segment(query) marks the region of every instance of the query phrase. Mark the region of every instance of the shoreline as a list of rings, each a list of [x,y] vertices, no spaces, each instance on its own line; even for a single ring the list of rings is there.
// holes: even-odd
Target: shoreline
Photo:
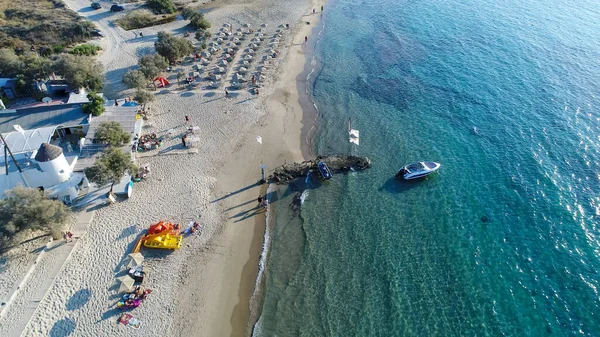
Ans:
[[[317,112],[306,88],[312,84],[306,80],[314,70],[311,64],[314,54],[315,41],[304,46],[304,36],[312,37],[322,26],[320,13],[310,14],[312,7],[319,8],[326,1],[314,0],[307,4],[307,14],[303,15],[288,33],[291,37],[283,62],[277,66],[276,78],[268,95],[258,101],[257,108],[265,113],[250,129],[234,152],[224,161],[222,173],[217,177],[215,189],[211,193],[213,199],[227,198],[220,206],[226,216],[221,231],[209,241],[209,245],[221,247],[226,256],[212,261],[217,263],[217,272],[211,276],[201,275],[206,271],[215,272],[214,268],[198,269],[190,275],[195,281],[218,285],[219,291],[214,295],[207,296],[208,316],[203,323],[195,324],[188,321],[185,330],[191,336],[250,336],[260,313],[262,298],[260,294],[253,299],[258,287],[264,289],[264,282],[258,279],[259,267],[268,220],[266,214],[254,208],[234,214],[245,205],[254,205],[259,195],[264,195],[269,185],[260,185],[256,183],[260,176],[259,166],[263,163],[267,166],[265,176],[273,168],[289,162],[304,161],[312,156],[311,143],[317,123]],[[177,325],[182,326],[183,312],[188,316],[197,316],[187,311],[189,305],[178,308],[180,318],[175,319]],[[244,217],[240,220],[231,219],[245,212],[252,212],[254,219]],[[211,264],[211,258],[200,257],[198,263]],[[256,135],[263,137],[263,144],[257,144]],[[181,290],[182,295],[189,293],[185,285]],[[241,186],[244,192],[233,195],[232,191],[239,191]],[[251,307],[257,309],[258,313],[250,311]],[[247,168],[241,174],[240,168]],[[201,311],[198,315],[207,315]]]

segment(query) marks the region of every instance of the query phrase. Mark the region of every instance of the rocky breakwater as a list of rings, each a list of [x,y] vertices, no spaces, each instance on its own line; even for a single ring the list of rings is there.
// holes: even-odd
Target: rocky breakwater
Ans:
[[[305,177],[309,172],[318,174],[318,170],[317,165],[319,161],[323,161],[333,173],[337,173],[349,171],[355,171],[364,170],[371,167],[371,162],[368,158],[364,157],[341,155],[330,155],[326,156],[318,156],[316,159],[302,162],[283,165],[275,169],[272,175],[270,175],[268,179],[270,183],[287,184],[296,178]]]

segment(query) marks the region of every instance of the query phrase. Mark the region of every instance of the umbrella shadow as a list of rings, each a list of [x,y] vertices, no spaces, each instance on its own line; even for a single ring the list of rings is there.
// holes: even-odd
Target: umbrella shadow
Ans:
[[[84,288],[79,290],[73,294],[66,304],[66,309],[67,311],[71,311],[79,309],[83,307],[88,302],[91,297],[91,292],[88,288]]]
[[[71,319],[67,318],[55,322],[49,333],[49,337],[65,337],[70,335],[75,331],[76,325],[75,321]]]

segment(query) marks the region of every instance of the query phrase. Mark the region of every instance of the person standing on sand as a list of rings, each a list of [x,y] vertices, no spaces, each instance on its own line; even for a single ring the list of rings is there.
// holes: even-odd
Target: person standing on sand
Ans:
[[[321,7],[321,12],[323,12],[324,8],[323,4]]]
[[[305,36],[305,45],[307,42],[308,38],[309,37]]]
[[[229,93],[227,89],[225,89],[225,97],[228,97]]]
[[[181,138],[183,146],[186,147],[186,137],[185,135]]]
[[[263,202],[263,199],[260,195],[257,200],[257,201],[259,205],[259,207],[262,206]]]
[[[185,115],[185,124],[187,124],[191,121],[190,120],[188,115]]]
[[[314,7],[312,10],[313,15],[314,14],[316,14],[316,11]]]

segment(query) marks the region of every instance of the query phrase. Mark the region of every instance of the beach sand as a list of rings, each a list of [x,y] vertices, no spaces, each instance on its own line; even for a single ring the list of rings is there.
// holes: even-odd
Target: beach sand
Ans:
[[[84,336],[130,336],[134,330],[116,323],[121,311],[115,307],[118,296],[114,277],[124,275],[127,255],[144,229],[161,219],[184,224],[197,219],[203,227],[200,233],[186,237],[180,251],[144,250],[147,275],[143,285],[155,290],[141,306],[131,313],[143,322],[136,334],[188,336],[244,336],[250,333],[252,322],[248,323],[250,301],[254,288],[265,227],[265,213],[257,207],[257,197],[265,193],[266,185],[260,185],[260,164],[265,163],[267,172],[284,163],[303,160],[308,151],[303,136],[312,125],[313,116],[303,114],[298,92],[304,90],[303,72],[306,61],[304,36],[309,36],[320,16],[309,13],[313,7],[319,10],[321,2],[273,0],[257,0],[243,3],[235,1],[212,2],[206,15],[216,29],[227,22],[239,27],[246,22],[257,28],[261,23],[268,23],[267,33],[272,34],[279,24],[289,23],[292,28],[284,32],[277,61],[273,68],[265,73],[267,77],[259,97],[241,89],[226,99],[221,90],[161,90],[151,108],[150,122],[145,131],[154,131],[166,139],[163,147],[139,157],[140,164],[149,165],[152,171],[150,179],[135,185],[135,192],[131,198],[97,210],[94,221],[82,237],[28,323],[23,336],[57,335]],[[120,86],[120,76],[135,64],[138,56],[151,52],[156,33],[161,30],[181,32],[187,23],[179,20],[164,26],[144,29],[144,39],[136,39],[110,22],[119,15],[100,14],[97,20],[99,26],[109,32],[104,42],[106,51],[100,58],[107,68],[107,92],[110,98],[124,97],[129,93]],[[182,148],[180,138],[187,128],[183,120],[188,114],[192,124],[200,127],[201,142],[198,148],[191,150]],[[80,13],[88,3],[82,0],[66,0],[67,5]],[[4,331],[9,321],[0,319],[0,332]],[[263,145],[257,142],[256,136],[262,136]]]

